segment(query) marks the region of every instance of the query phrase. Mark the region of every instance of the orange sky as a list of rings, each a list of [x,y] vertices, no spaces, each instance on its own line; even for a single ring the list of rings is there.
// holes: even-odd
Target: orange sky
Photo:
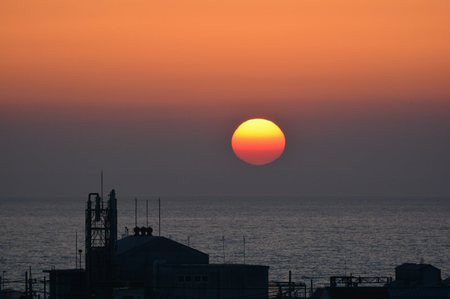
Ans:
[[[446,0],[309,1],[305,0],[258,0],[120,1],[34,1],[2,0],[0,4],[0,102],[44,102],[159,103],[190,103],[194,104],[242,102],[257,103],[261,101],[291,103],[340,100],[361,101],[403,100],[446,101],[450,95],[450,2]]]
[[[291,0],[0,0],[0,138],[2,142],[0,176],[3,194],[84,193],[96,186],[98,170],[104,169],[110,185],[124,194],[300,194],[449,194],[450,142],[450,0],[349,0],[345,1]],[[279,160],[265,167],[255,169],[236,159],[231,146],[232,131],[246,119],[259,117],[274,120],[286,133],[288,146]]]

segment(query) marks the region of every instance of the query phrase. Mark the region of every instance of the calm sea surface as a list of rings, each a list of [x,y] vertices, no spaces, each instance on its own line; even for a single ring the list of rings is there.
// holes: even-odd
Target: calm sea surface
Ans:
[[[186,244],[189,240],[191,246],[209,254],[212,263],[243,263],[243,236],[246,238],[246,263],[270,265],[270,279],[287,280],[288,271],[292,270],[294,280],[300,280],[304,277],[325,277],[347,273],[373,275],[394,275],[394,266],[404,262],[418,262],[422,259],[441,269],[443,278],[450,276],[450,200],[430,198],[381,199],[377,198],[288,198],[284,197],[250,198],[226,197],[164,197],[162,201],[162,235]],[[84,246],[84,220],[85,198],[37,199],[0,198],[0,273],[5,270],[7,279],[21,278],[30,265],[34,273],[40,274],[43,269],[75,267],[75,233],[78,232],[78,245]],[[119,197],[119,237],[123,234],[125,225],[131,229],[134,225],[134,199]],[[140,226],[145,225],[145,201],[149,199],[149,222],[157,235],[157,199],[153,197],[140,197],[139,202],[138,222]],[[225,259],[223,255],[222,235],[225,240]]]

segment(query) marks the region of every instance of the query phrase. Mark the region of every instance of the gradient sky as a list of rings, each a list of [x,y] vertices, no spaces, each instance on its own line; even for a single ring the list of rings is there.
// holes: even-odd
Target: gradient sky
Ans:
[[[235,0],[111,1],[1,0],[0,6],[0,196],[83,195],[97,189],[98,172],[104,168],[107,188],[116,187],[119,194],[198,195],[219,194],[242,195],[382,195],[450,196],[450,0],[309,1],[305,0]],[[230,146],[231,135],[240,122],[253,117],[272,119],[283,128],[287,139],[286,153],[276,163],[263,167],[248,166],[235,157]]]

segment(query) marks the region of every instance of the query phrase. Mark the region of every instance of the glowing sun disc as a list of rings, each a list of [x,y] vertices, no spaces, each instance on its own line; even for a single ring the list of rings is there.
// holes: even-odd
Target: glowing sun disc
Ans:
[[[254,165],[264,165],[272,162],[278,159],[284,152],[286,142],[284,132],[272,121],[260,118],[255,118],[243,122],[235,131],[232,137],[232,148],[237,157],[247,163]]]

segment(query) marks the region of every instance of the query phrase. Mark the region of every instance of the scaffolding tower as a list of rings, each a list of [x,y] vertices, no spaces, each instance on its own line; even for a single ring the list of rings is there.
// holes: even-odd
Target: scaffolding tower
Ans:
[[[115,271],[113,263],[114,254],[116,250],[117,232],[117,202],[115,190],[114,189],[110,192],[106,207],[102,197],[97,193],[90,193],[88,197],[86,212],[85,241],[85,253],[87,292],[89,298],[111,298],[115,277]]]

